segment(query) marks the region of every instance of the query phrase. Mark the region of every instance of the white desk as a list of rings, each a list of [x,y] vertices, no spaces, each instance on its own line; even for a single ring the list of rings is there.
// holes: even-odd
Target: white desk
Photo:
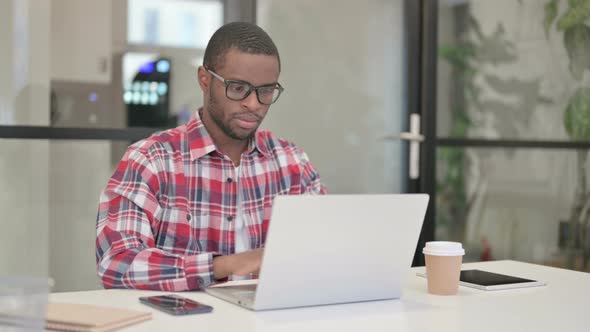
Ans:
[[[186,292],[178,294],[214,306],[214,313],[185,316],[171,316],[141,304],[137,301],[140,296],[163,294],[158,292],[127,290],[107,290],[61,293],[52,293],[49,301],[93,304],[153,311],[153,320],[130,327],[123,331],[211,331],[238,332],[261,331],[294,331],[301,332],[324,331],[470,331],[590,331],[590,274],[512,261],[496,261],[492,262],[464,264],[463,268],[476,268],[540,280],[548,284],[544,287],[488,292],[460,286],[458,296],[435,296],[426,293],[426,279],[414,275],[420,268],[413,268],[401,300],[380,301],[258,312],[253,312],[215,298],[201,292]]]

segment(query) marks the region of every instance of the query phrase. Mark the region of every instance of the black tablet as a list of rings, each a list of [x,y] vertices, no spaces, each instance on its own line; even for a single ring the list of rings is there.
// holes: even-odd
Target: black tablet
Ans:
[[[498,290],[518,288],[541,286],[545,285],[544,283],[536,280],[522,278],[514,276],[490,272],[481,270],[474,269],[472,270],[462,270],[460,274],[460,285],[485,290]],[[417,275],[425,277],[426,273],[417,273]]]
[[[472,270],[462,270],[460,276],[460,284],[466,286],[486,290],[496,290],[516,288],[540,286],[545,284],[536,280],[522,278],[514,276],[474,269]]]

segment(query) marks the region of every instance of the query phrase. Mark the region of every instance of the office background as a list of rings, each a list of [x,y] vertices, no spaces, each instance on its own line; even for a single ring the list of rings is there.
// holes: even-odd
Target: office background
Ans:
[[[278,46],[284,66],[280,81],[287,88],[262,125],[305,148],[332,194],[425,191],[435,196],[427,223],[434,233],[426,238],[459,240],[465,244],[468,261],[511,259],[587,271],[590,241],[586,160],[590,109],[590,79],[587,58],[590,42],[587,16],[572,22],[568,15],[576,10],[569,1],[511,0],[416,0],[320,1],[256,0],[107,0],[11,0],[0,2],[0,222],[0,274],[50,276],[55,280],[54,291],[98,289],[94,254],[95,220],[98,197],[128,144],[155,131],[141,121],[161,112],[167,116],[156,121],[154,127],[164,128],[183,123],[203,100],[194,76],[211,33],[224,22],[242,20],[256,22],[267,30]],[[423,146],[422,171],[434,176],[419,183],[408,179],[407,143],[382,138],[408,129],[408,113],[419,112],[426,124],[435,124]],[[129,114],[142,111],[137,122]]]

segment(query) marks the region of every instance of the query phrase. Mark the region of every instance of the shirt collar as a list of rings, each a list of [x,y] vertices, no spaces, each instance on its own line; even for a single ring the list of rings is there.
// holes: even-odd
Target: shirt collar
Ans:
[[[194,115],[190,119],[186,125],[186,131],[189,143],[191,159],[193,161],[202,157],[214,151],[220,153],[208,132],[207,131],[199,115],[199,111],[196,111]],[[270,153],[265,143],[264,137],[258,129],[254,135],[254,139],[250,140],[249,146],[245,154],[251,154],[257,152],[261,153],[264,157],[270,157]]]

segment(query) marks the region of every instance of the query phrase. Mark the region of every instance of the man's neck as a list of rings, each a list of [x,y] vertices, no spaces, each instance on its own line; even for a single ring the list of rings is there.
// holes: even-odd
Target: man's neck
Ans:
[[[241,154],[248,149],[248,140],[236,140],[223,136],[218,139],[216,139],[212,134],[212,138],[218,149],[222,153],[230,157],[235,167],[240,166]]]
[[[250,140],[237,140],[232,138],[228,136],[214,123],[210,123],[212,120],[207,117],[203,117],[202,113],[200,112],[201,121],[202,121],[208,133],[212,139],[218,150],[222,153],[228,156],[232,161],[235,166],[239,166],[242,153],[247,150]]]

